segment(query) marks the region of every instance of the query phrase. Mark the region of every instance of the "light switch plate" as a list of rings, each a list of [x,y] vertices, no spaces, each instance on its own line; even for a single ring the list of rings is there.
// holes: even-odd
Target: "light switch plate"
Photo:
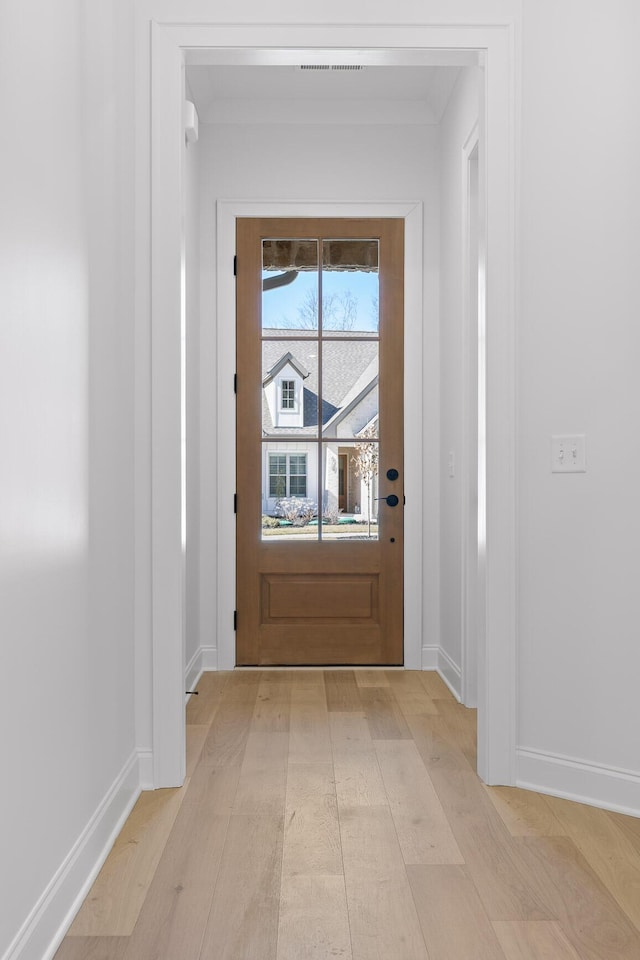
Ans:
[[[552,435],[552,461],[551,468],[553,473],[586,473],[586,436],[582,435]]]

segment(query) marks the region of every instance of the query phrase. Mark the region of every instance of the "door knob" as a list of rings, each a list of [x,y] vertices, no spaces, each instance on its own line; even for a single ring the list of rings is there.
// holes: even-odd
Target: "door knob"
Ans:
[[[373,498],[376,500],[384,500],[388,506],[394,507],[398,505],[399,501],[398,495],[391,494],[384,497]]]

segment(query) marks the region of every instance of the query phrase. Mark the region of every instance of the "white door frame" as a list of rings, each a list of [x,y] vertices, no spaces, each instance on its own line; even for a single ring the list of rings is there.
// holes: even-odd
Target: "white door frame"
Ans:
[[[423,351],[422,322],[423,208],[421,202],[393,203],[356,203],[244,201],[217,201],[217,318],[235,318],[235,281],[231,267],[235,251],[236,217],[397,217],[405,220],[405,290],[404,418],[405,448],[403,478],[410,519],[405,525],[404,542],[404,665],[410,669],[422,669],[423,578],[422,549],[423,507],[426,501],[423,480],[423,426],[422,369]],[[235,407],[231,371],[235,370],[235,322],[218,322],[216,326],[217,340],[217,438],[218,464],[222,453],[226,453],[227,469],[217,473],[217,649],[218,669],[229,670],[235,666],[235,639],[233,619],[236,592],[235,575],[235,518],[230,508],[235,490],[235,418],[228,413]]]
[[[136,144],[137,272],[142,281],[137,292],[136,331],[136,425],[140,435],[136,476],[137,682],[138,748],[151,753],[150,776],[155,787],[181,784],[184,776],[184,677],[181,440],[181,325],[184,321],[182,214],[182,113],[185,57],[191,62],[279,63],[309,61],[321,62],[446,63],[459,54],[478,50],[485,66],[484,103],[481,119],[485,164],[480,176],[486,199],[487,286],[486,291],[487,333],[485,607],[484,639],[478,648],[478,772],[488,783],[513,783],[515,774],[516,661],[515,438],[515,235],[517,163],[516,29],[513,21],[466,24],[352,25],[227,24],[214,22],[209,6],[187,0],[168,13],[169,3],[150,0],[137,8]]]
[[[486,261],[483,238],[485,233],[480,229],[482,216],[479,186],[480,130],[476,121],[462,148],[462,233],[463,241],[462,260],[463,294],[462,359],[463,364],[462,397],[463,433],[461,471],[461,559],[461,621],[462,627],[461,686],[462,702],[469,707],[477,707],[478,669],[478,637],[481,626],[478,622],[478,590],[484,558],[479,552],[478,525],[478,384],[484,382],[486,370],[479,370],[479,365],[486,361],[484,351],[478,351],[480,302],[478,277],[485,272]],[[474,157],[476,164],[476,197],[473,196],[472,167]],[[475,282],[471,280],[473,270],[476,274]]]

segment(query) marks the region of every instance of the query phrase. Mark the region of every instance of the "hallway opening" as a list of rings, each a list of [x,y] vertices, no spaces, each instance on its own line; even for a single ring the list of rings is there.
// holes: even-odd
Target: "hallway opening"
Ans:
[[[173,625],[184,624],[185,613],[181,571],[179,580],[173,574],[182,569],[182,555],[175,555],[172,526],[161,518],[170,516],[179,486],[174,470],[163,470],[175,449],[176,435],[165,428],[176,419],[163,417],[180,392],[180,378],[173,364],[171,304],[184,303],[174,266],[182,262],[182,245],[174,229],[181,220],[181,159],[169,144],[174,143],[176,118],[182,115],[183,68],[215,63],[220,54],[205,45],[193,48],[193,30],[187,43],[181,38],[181,25],[160,25],[154,40],[156,51],[152,66],[152,97],[155,120],[153,150],[155,182],[174,186],[152,194],[152,285],[155,289],[152,323],[157,333],[152,371],[154,387],[152,406],[160,414],[152,419],[164,427],[155,437],[152,471],[156,522],[152,563],[159,576],[154,575],[154,630],[153,635],[154,699],[165,707],[154,711],[154,765],[157,773],[166,761],[168,774],[154,777],[157,784],[180,780],[181,728],[178,690],[184,690],[184,680],[176,687],[176,667],[185,655],[168,636]],[[489,289],[489,304],[496,354],[491,369],[494,379],[488,397],[487,415],[493,426],[486,458],[489,487],[496,502],[509,505],[513,497],[512,446],[499,441],[512,431],[513,401],[508,371],[512,355],[507,301],[512,268],[508,245],[502,242],[511,228],[508,215],[510,180],[502,175],[512,159],[507,148],[510,132],[511,75],[504,54],[506,33],[467,29],[465,53],[435,31],[429,34],[435,46],[410,55],[400,47],[383,53],[373,45],[360,49],[357,56],[391,67],[412,64],[439,66],[452,61],[458,65],[492,56],[495,70],[481,85],[480,125],[488,123],[494,133],[481,142],[491,144],[480,181],[493,183],[486,220],[488,241],[495,251],[492,262],[498,271]],[[513,657],[505,654],[513,642],[513,531],[511,510],[487,515],[492,529],[492,551],[486,563],[486,615],[494,625],[481,652],[479,671],[479,764],[488,780],[513,781],[514,733],[512,705],[515,694]],[[442,662],[456,662],[442,645],[437,602],[426,607],[426,620],[419,624],[418,642],[422,667],[432,658],[439,670]],[[440,541],[437,521],[430,526],[420,527],[426,553],[422,587],[439,583],[439,564],[430,553]],[[220,667],[219,650],[231,626],[216,619],[222,606],[210,597],[208,611],[213,613],[213,645],[206,649]],[[218,287],[208,287],[206,306],[219,323],[228,280],[218,273]],[[216,511],[221,511],[231,471],[214,474],[216,486],[208,488]],[[325,48],[320,52],[302,44],[303,57],[344,60],[350,51]],[[226,146],[232,146],[245,136],[241,125],[225,124]],[[230,53],[233,63],[256,63],[262,56],[254,50]],[[227,401],[220,381],[207,394],[216,403]],[[442,483],[441,463],[428,463],[436,489]],[[424,402],[420,413],[437,420],[438,403]],[[271,51],[269,63],[291,62],[291,53]],[[235,168],[242,174],[241,157],[252,157],[254,152],[232,152]],[[415,274],[419,277],[432,277],[422,261]],[[209,196],[207,217],[212,216],[212,202],[224,202]],[[445,56],[433,52],[440,44],[448,51]],[[219,583],[218,600],[228,594]],[[486,100],[493,104],[491,113],[485,111]],[[424,354],[433,363],[433,349]],[[215,259],[206,258],[209,271]],[[422,295],[430,296],[428,282]],[[213,333],[212,356],[217,349]],[[499,250],[506,254],[501,266]],[[429,502],[418,496],[416,504]],[[438,377],[428,381],[431,389]]]

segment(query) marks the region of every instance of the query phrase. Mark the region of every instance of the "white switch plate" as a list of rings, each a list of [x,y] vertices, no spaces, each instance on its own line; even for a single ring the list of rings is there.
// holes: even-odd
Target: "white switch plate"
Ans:
[[[552,439],[552,463],[551,468],[553,473],[579,473],[586,472],[586,435],[553,435]]]

